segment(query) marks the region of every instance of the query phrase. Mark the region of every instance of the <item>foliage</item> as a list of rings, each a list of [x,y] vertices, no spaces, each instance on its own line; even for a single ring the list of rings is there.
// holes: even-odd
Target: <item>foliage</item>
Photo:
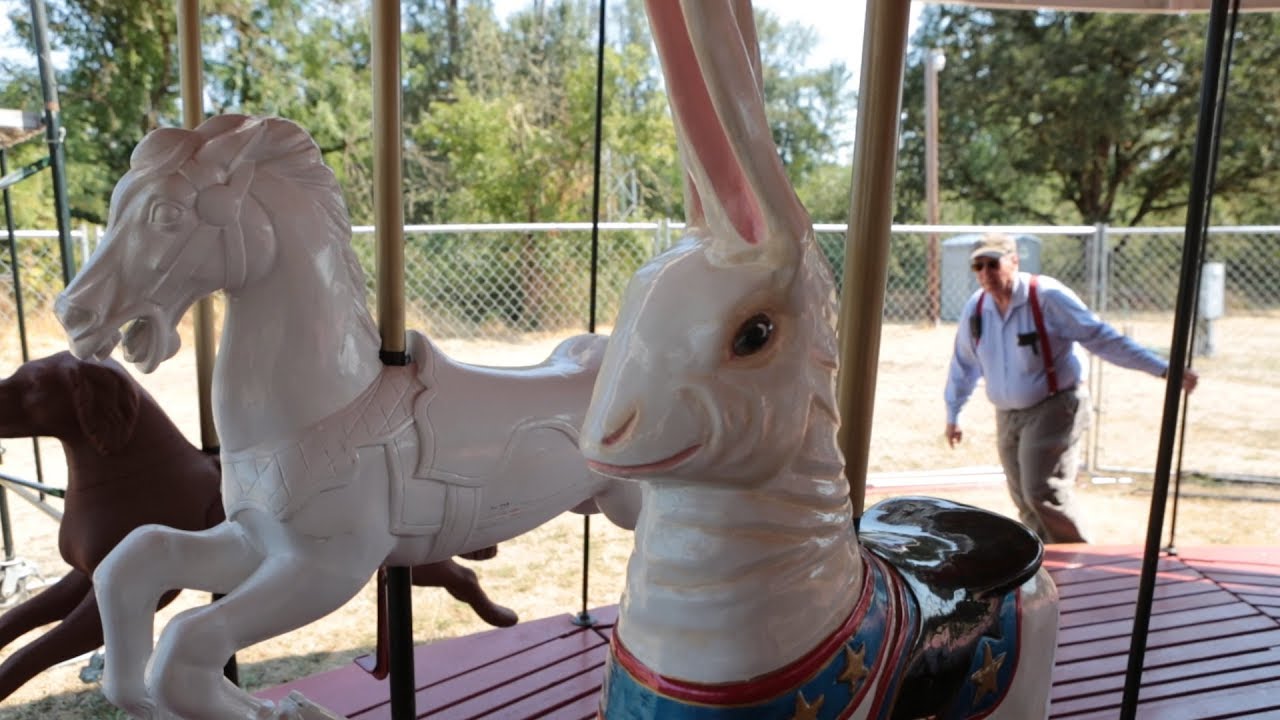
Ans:
[[[598,3],[590,0],[531,0],[525,8],[499,19],[490,0],[406,0],[402,5],[402,108],[405,218],[408,223],[581,221],[593,217],[595,201]],[[372,224],[371,41],[367,3],[360,0],[210,0],[202,5],[203,105],[207,114],[234,112],[277,115],[296,120],[313,134],[341,181],[354,223]],[[112,185],[127,171],[131,149],[151,129],[181,123],[176,20],[170,0],[48,0],[51,44],[67,63],[59,72],[68,159],[71,212],[75,219],[104,225]],[[680,168],[662,81],[640,0],[610,3],[601,111],[600,219],[683,217]],[[848,70],[839,65],[815,71],[802,65],[814,34],[762,12],[757,20],[775,137],[794,180],[820,201],[826,219],[841,220],[848,193],[848,172],[834,171],[840,131],[852,112]],[[479,258],[443,242],[433,262],[454,262],[457,270],[489,282],[495,293],[523,299],[501,319],[515,327],[539,328],[539,306],[547,302],[548,276],[566,271],[576,237],[555,242],[529,235]],[[31,69],[9,63],[19,81],[2,91],[29,107],[38,87]],[[31,36],[26,12],[10,11],[19,38]],[[21,216],[32,224],[48,225],[52,211]],[[33,199],[40,186],[32,182],[23,192]]]
[[[1122,225],[1178,221],[1185,210],[1200,93],[1206,16],[993,11],[966,7],[930,6],[924,11],[908,65],[899,203],[901,218],[922,218],[923,158],[922,71],[926,48],[940,48],[946,55],[946,69],[939,77],[940,170],[945,220],[984,222],[1112,223]],[[1274,181],[1280,145],[1280,102],[1273,88],[1280,50],[1270,39],[1280,28],[1280,15],[1247,13],[1240,22],[1215,191],[1227,209]]]

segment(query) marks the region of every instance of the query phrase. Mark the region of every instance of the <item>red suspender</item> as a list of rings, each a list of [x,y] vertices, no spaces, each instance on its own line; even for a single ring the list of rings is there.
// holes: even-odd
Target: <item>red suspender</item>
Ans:
[[[1058,384],[1052,356],[1050,340],[1045,328],[1042,311],[1038,300],[1037,283],[1038,275],[1032,275],[1029,284],[1029,299],[1038,336],[1040,340],[1041,348],[1049,392],[1052,396],[1058,393]],[[978,330],[974,338],[975,349],[981,338],[980,328],[985,292],[979,295],[973,316],[979,319],[975,326]]]
[[[1041,343],[1041,348],[1050,395],[1058,394],[1058,384],[1051,351],[1050,340],[1045,328],[1042,311],[1038,301],[1037,286],[1037,275],[1031,275],[1029,290],[1029,297],[1035,324]]]

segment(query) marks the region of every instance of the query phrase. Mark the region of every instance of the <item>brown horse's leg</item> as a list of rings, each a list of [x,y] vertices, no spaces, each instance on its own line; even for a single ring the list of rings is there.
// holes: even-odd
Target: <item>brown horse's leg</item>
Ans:
[[[80,603],[66,615],[65,619],[51,630],[9,656],[0,667],[0,699],[6,698],[37,674],[56,664],[91,651],[102,645],[102,631],[98,608],[94,593],[82,594]]]
[[[57,582],[0,616],[0,648],[4,647],[26,633],[40,626],[63,619],[93,590],[89,577],[77,570],[73,569]]]
[[[414,566],[411,570],[412,584],[416,586],[443,587],[456,599],[468,604],[482,620],[496,627],[507,627],[518,623],[518,616],[514,611],[493,602],[484,591],[474,571],[450,559],[436,563]]]

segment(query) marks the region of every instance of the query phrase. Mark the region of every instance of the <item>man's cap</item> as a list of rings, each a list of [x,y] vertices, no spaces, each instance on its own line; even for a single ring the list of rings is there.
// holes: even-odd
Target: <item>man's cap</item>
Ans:
[[[975,260],[983,257],[998,258],[1017,252],[1016,243],[1011,236],[1001,233],[990,233],[983,236],[973,243],[970,259]]]

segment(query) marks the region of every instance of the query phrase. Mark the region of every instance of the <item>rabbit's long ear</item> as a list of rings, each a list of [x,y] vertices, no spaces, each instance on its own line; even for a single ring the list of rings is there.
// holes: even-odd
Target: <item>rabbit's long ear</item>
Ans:
[[[787,265],[798,255],[798,242],[809,229],[808,215],[794,193],[776,150],[764,111],[763,85],[754,22],[749,2],[742,0],[648,0],[646,5],[661,60],[686,170],[692,177],[695,203],[691,210],[691,223],[699,205],[722,250],[732,255],[754,246]]]

